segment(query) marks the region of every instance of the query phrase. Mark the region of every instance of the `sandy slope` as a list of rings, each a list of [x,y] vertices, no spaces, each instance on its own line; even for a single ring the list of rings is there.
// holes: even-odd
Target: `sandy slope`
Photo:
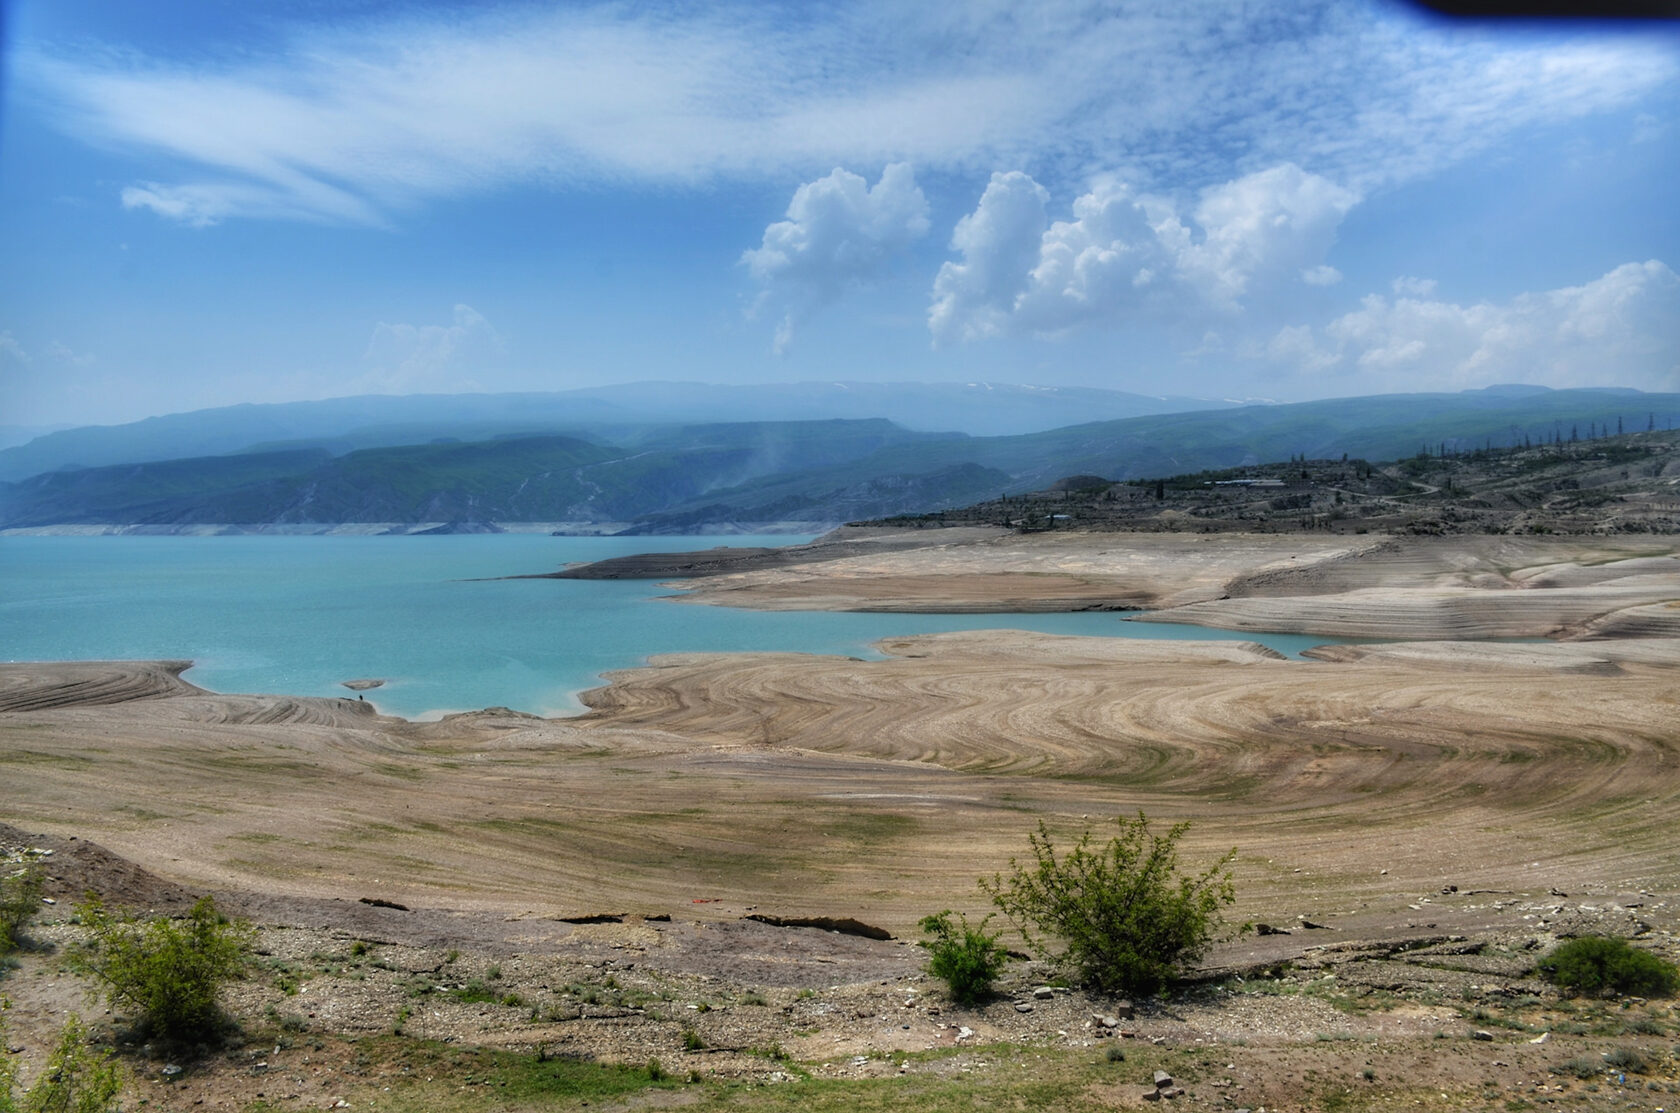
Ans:
[[[1680,554],[1673,539],[1654,537],[1568,538],[1481,536],[1413,538],[1253,535],[1067,533],[1008,537],[921,548],[674,583],[691,602],[780,609],[1020,611],[1135,608],[1152,610],[1151,619],[1232,629],[1382,638],[1470,638],[1563,636],[1588,632],[1600,636],[1670,636],[1679,623],[1665,606],[1680,602]]]
[[[892,640],[887,661],[865,662],[785,654],[665,657],[590,694],[591,714],[569,723],[480,715],[421,725],[357,714],[355,702],[173,694],[120,704],[41,706],[0,714],[0,757],[9,783],[7,819],[26,829],[82,834],[185,884],[542,915],[609,910],[739,913],[745,909],[855,915],[902,932],[935,905],[977,906],[974,877],[1004,865],[1040,816],[1057,829],[1140,808],[1165,819],[1192,818],[1198,853],[1238,845],[1245,911],[1263,919],[1360,913],[1413,918],[1406,905],[1445,883],[1487,888],[1614,885],[1680,891],[1671,833],[1680,814],[1680,675],[1672,642],[1488,647],[1444,645],[1337,647],[1321,662],[1285,661],[1256,646],[1059,638],[1036,634],[983,632]],[[111,665],[108,689],[152,670]]]

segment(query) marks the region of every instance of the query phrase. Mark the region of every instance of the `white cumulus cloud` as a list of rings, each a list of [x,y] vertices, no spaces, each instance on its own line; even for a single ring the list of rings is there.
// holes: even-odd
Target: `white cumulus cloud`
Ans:
[[[847,289],[877,278],[892,259],[929,230],[928,203],[907,163],[888,164],[874,188],[863,177],[839,167],[827,176],[798,186],[786,212],[787,219],[767,226],[760,247],[744,252],[741,261],[765,288],[765,300],[786,306],[777,335],[777,351],[787,348],[797,319],[838,297]]]
[[[1656,391],[1680,391],[1680,275],[1659,260],[1625,264],[1584,285],[1521,294],[1503,303],[1458,304],[1434,299],[1434,283],[1415,279],[1397,280],[1395,296],[1368,295],[1357,308],[1316,331],[1300,325],[1280,330],[1263,349],[1266,359],[1297,372],[1320,377],[1338,375],[1357,380],[1346,385],[1347,392],[1459,390],[1509,382],[1562,387],[1614,384]]]
[[[1179,269],[1216,301],[1233,302],[1248,293],[1251,282],[1259,278],[1303,271],[1317,265],[1332,244],[1339,223],[1359,199],[1355,193],[1289,162],[1233,180],[1205,191],[1195,211],[1195,221],[1205,233],[1199,243],[1180,237]]]
[[[961,218],[955,227],[950,246],[964,255],[961,262],[944,262],[936,276],[928,322],[936,340],[954,338],[968,340],[997,334],[1006,327],[1015,302],[1028,282],[1042,243],[1049,193],[1026,173],[994,173],[974,212]]]
[[[485,317],[468,305],[456,304],[448,325],[420,325],[378,322],[362,359],[370,368],[354,385],[358,389],[379,393],[404,393],[432,391],[474,391],[483,387],[471,376],[503,351],[503,340]]]
[[[944,264],[935,280],[929,324],[936,341],[969,340],[1011,332],[1053,333],[1087,322],[1119,319],[1145,310],[1155,316],[1189,317],[1232,312],[1260,286],[1325,285],[1340,279],[1340,273],[1322,261],[1342,219],[1359,199],[1355,193],[1289,162],[1207,188],[1189,214],[1182,214],[1169,198],[1136,193],[1124,182],[1105,178],[1072,203],[1072,220],[1047,222],[1048,192],[1025,173],[994,174],[975,211],[959,221],[952,245],[964,258]]]

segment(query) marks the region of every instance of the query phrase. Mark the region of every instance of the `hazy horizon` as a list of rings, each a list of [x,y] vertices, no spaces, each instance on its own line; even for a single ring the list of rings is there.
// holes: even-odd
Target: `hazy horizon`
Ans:
[[[1078,2],[1029,9],[977,0],[943,12],[856,1],[832,5],[402,4],[380,0],[230,5],[208,1],[18,0],[6,7],[0,114],[0,388],[6,425],[108,424],[216,406],[388,393],[549,391],[658,380],[728,385],[841,381],[972,382],[1099,387],[1156,396],[1288,401],[1504,384],[1680,391],[1680,124],[1680,26],[1447,23],[1402,5],[1375,2],[1252,10],[1244,4],[1148,5],[1121,16]]]

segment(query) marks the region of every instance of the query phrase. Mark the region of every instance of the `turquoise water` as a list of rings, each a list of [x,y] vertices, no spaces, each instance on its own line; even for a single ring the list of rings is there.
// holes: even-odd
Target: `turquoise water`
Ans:
[[[1289,655],[1336,638],[1228,633],[1180,625],[1123,622],[1115,613],[940,615],[756,612],[657,601],[667,591],[648,581],[478,580],[474,578],[551,571],[566,563],[637,552],[696,549],[724,543],[789,544],[806,538],[560,538],[536,535],[417,537],[0,537],[0,657],[11,660],[184,658],[197,662],[187,677],[200,686],[223,692],[345,695],[341,681],[371,676],[388,682],[369,697],[381,710],[413,718],[498,705],[549,716],[579,710],[576,693],[598,684],[602,672],[638,665],[653,653],[691,651],[788,651],[873,657],[871,642],[894,635],[995,628],[1126,637],[1256,640]]]

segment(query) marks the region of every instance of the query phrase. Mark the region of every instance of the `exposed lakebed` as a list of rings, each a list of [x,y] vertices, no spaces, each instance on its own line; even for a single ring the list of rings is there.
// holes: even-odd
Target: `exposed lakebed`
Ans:
[[[499,578],[640,552],[803,542],[807,537],[745,538],[665,537],[596,538],[507,535],[452,537],[8,537],[0,540],[0,645],[10,660],[193,659],[190,681],[217,691],[345,697],[344,680],[374,677],[386,682],[371,694],[381,710],[412,718],[497,705],[540,714],[565,714],[582,709],[575,694],[598,684],[602,672],[637,666],[653,654],[704,651],[789,651],[871,658],[873,642],[891,636],[992,628],[1111,637],[1255,640],[1288,655],[1338,638],[1232,632],[1126,620],[1118,613],[952,614],[777,612],[672,605],[657,598],[670,592],[651,581],[587,581]]]

